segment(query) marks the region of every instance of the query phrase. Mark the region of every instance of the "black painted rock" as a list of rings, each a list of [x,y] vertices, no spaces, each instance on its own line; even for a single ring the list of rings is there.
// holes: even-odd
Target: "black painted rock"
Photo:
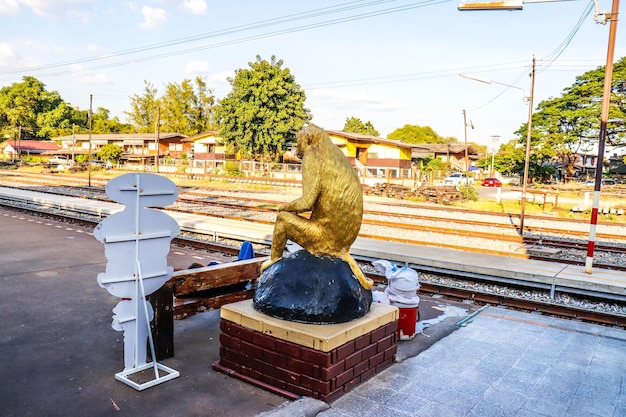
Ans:
[[[339,258],[312,255],[304,249],[287,255],[273,264],[262,273],[253,300],[253,305],[256,310],[273,317],[291,321],[315,324],[327,324],[347,322],[363,316],[368,313],[372,302],[372,292],[363,288],[345,261]]]

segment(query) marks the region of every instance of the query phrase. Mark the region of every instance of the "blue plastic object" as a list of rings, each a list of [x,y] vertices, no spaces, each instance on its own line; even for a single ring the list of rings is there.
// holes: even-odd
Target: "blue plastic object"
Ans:
[[[244,260],[251,259],[255,258],[254,251],[252,244],[248,241],[244,241],[240,249],[237,260]]]

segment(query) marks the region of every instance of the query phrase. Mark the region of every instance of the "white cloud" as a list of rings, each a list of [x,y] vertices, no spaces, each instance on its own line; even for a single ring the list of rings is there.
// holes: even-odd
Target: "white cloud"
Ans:
[[[182,5],[183,9],[193,14],[202,14],[206,13],[207,9],[207,4],[205,0],[185,0]]]
[[[158,8],[156,9],[149,6],[142,6],[141,12],[145,20],[138,25],[141,29],[152,29],[157,28],[165,24],[167,21],[166,10]]]
[[[340,93],[336,91],[325,89],[307,91],[307,96],[319,103],[320,105],[343,110],[346,109],[357,109],[371,111],[378,111],[389,112],[405,110],[407,105],[398,102],[398,101],[389,97],[373,95],[364,90],[350,91],[344,93]]]
[[[37,15],[48,18],[74,18],[86,20],[93,14],[93,7],[95,3],[95,0],[57,0],[53,1],[47,0],[0,0],[4,3],[15,3],[23,5],[31,9]]]
[[[185,72],[189,74],[196,75],[203,75],[209,72],[210,66],[207,61],[188,61],[186,67]]]
[[[228,78],[235,78],[235,70],[232,71],[226,71],[218,73],[211,75],[208,79],[207,85],[214,90],[216,96],[221,97],[225,97],[231,90],[231,85],[228,81]]]
[[[34,67],[38,65],[35,61],[22,55],[18,52],[8,43],[0,42],[0,68],[7,70],[13,69],[22,68]],[[21,50],[19,47],[17,50]]]
[[[12,60],[14,60],[16,55],[12,48],[6,43],[0,43],[0,63],[7,63]]]
[[[102,73],[97,74],[92,72],[88,70],[84,67],[80,65],[72,65],[71,68],[73,72],[77,77],[77,81],[81,84],[94,85],[113,84],[106,74]]]
[[[364,90],[347,90],[339,92],[334,90],[324,89],[306,91],[307,95],[306,107],[310,109],[313,115],[313,123],[327,129],[342,129],[348,117],[360,118],[363,122],[370,121],[383,136],[394,129],[395,124],[391,119],[410,110],[407,104],[391,97],[372,94]]]
[[[18,13],[20,9],[18,2],[15,0],[0,0],[0,15],[14,15]]]

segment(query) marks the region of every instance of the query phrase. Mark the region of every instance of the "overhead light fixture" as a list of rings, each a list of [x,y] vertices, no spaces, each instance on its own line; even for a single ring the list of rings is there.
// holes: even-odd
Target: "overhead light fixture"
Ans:
[[[463,2],[458,5],[458,10],[463,11],[505,10],[523,10],[523,0],[506,0],[504,1],[498,1],[476,2],[471,1],[469,2]]]

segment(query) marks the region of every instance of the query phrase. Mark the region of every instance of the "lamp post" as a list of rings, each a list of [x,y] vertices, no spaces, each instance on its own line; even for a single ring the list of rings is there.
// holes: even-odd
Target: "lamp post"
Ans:
[[[494,167],[495,153],[497,149],[498,151],[498,143],[500,136],[498,135],[492,135],[491,137],[493,142],[492,149],[491,167],[490,172],[490,177],[495,177],[495,171]]]
[[[465,184],[467,188],[469,185],[469,157],[468,153],[467,130],[467,125],[474,129],[474,125],[471,121],[467,122],[467,116],[465,108],[462,112],[463,113],[464,129],[464,142],[465,150],[464,154],[465,162]]]
[[[521,203],[520,222],[520,235],[524,235],[524,229],[525,209],[527,197],[530,152],[531,142],[533,103],[535,76],[535,58],[533,57],[532,62],[532,66],[530,75],[531,83],[530,95],[523,98],[527,100],[528,106],[528,110],[527,131],[525,157]],[[458,74],[462,77],[473,80],[489,84],[497,84],[525,91],[520,87],[509,84],[494,81],[477,77],[470,76],[465,74]]]

